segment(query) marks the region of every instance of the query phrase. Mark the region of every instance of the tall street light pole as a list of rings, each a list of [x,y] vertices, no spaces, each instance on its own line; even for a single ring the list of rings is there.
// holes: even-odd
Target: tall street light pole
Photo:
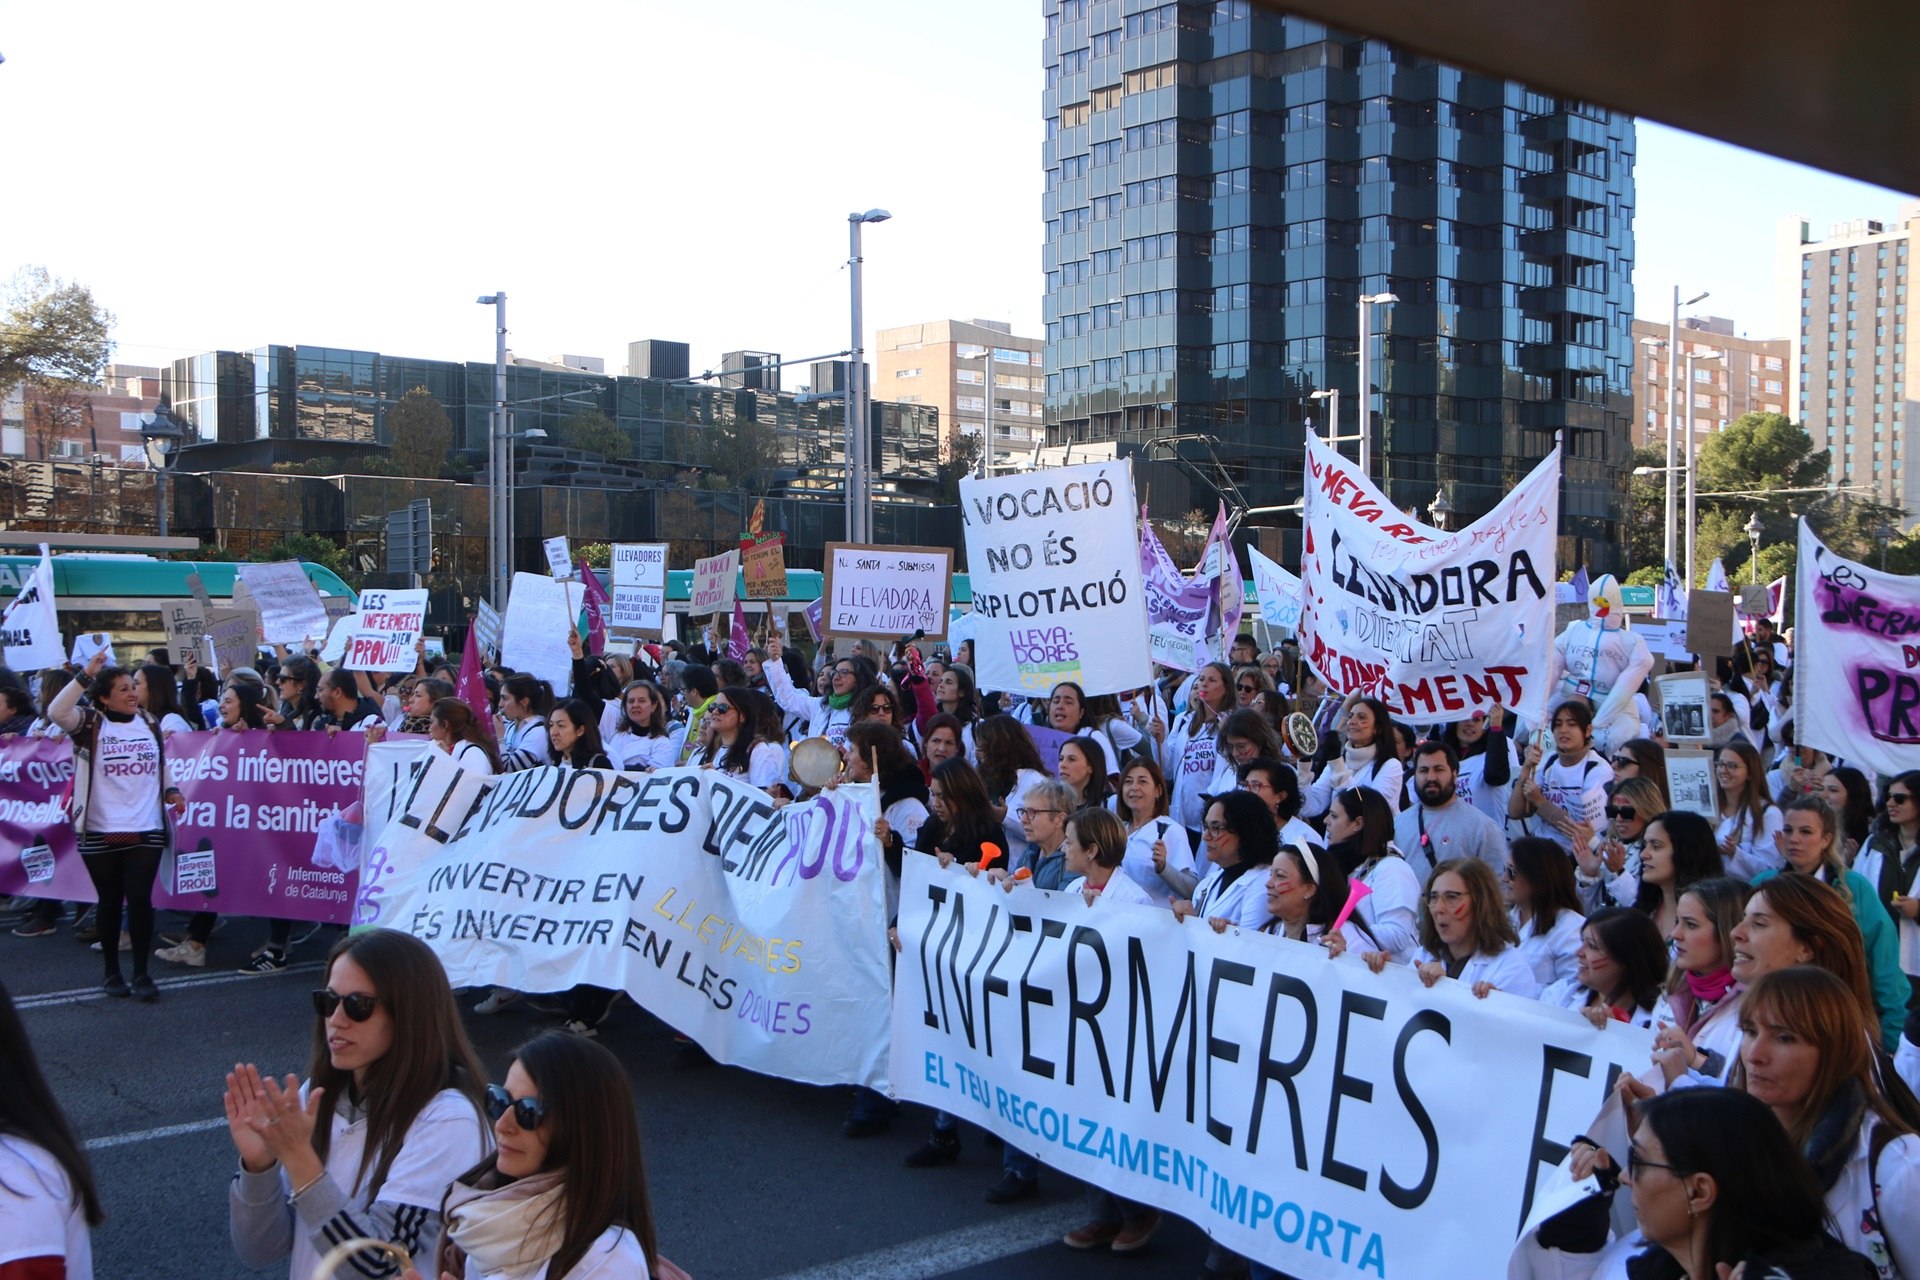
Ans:
[[[1390,292],[1362,295],[1358,300],[1359,345],[1358,362],[1359,388],[1359,430],[1358,465],[1363,475],[1369,475],[1372,438],[1371,350],[1370,307],[1397,303],[1398,297]]]
[[[1697,537],[1695,503],[1698,446],[1694,421],[1695,396],[1693,391],[1695,362],[1714,362],[1722,358],[1719,352],[1697,353],[1689,350],[1685,357],[1686,385],[1686,403],[1685,426],[1687,443],[1685,494],[1685,524],[1687,533],[1686,572],[1687,590],[1693,590],[1695,582]],[[1673,472],[1668,472],[1669,487],[1673,484]]]
[[[1677,517],[1675,480],[1676,472],[1671,456],[1666,471],[1666,502],[1664,508],[1663,572],[1667,566],[1675,566]],[[1645,381],[1647,400],[1650,407],[1655,384],[1655,352],[1662,350],[1672,351],[1664,340],[1649,337],[1641,339],[1646,361]],[[1670,369],[1668,395],[1668,435],[1670,456],[1673,437],[1671,412],[1672,406],[1671,385],[1673,381]],[[1650,443],[1653,435],[1649,429],[1648,438]],[[1649,469],[1635,469],[1637,474]]]
[[[1340,391],[1337,387],[1310,392],[1309,400],[1326,400],[1328,404],[1328,425],[1325,437],[1328,444],[1336,448],[1340,431],[1339,408]]]
[[[847,464],[846,469],[846,530],[848,542],[867,543],[872,541],[870,455],[871,434],[869,422],[868,391],[864,370],[862,225],[883,222],[891,217],[887,210],[877,208],[849,214],[849,268],[851,303],[851,334],[846,403]]]
[[[989,342],[984,351],[985,367],[984,371],[985,389],[981,450],[976,473],[979,478],[986,478],[990,472],[990,458],[993,446],[994,410],[993,398],[994,392],[994,350]]]
[[[493,607],[504,615],[512,570],[512,557],[510,448],[506,383],[507,295],[502,291],[476,298],[478,305],[492,305],[496,309],[495,406],[489,418],[489,572]]]
[[[170,535],[170,508],[169,473],[188,434],[184,425],[172,411],[170,401],[163,396],[154,409],[150,422],[142,425],[141,434],[150,466],[156,472],[156,500],[157,532],[162,539]]]
[[[1679,324],[1681,310],[1705,300],[1710,294],[1704,291],[1682,302],[1679,287],[1675,284],[1667,350],[1668,394],[1666,476],[1667,535],[1665,544],[1666,564],[1673,565],[1676,547],[1673,519],[1676,508],[1678,469],[1675,431],[1679,423],[1678,396],[1681,392],[1677,385],[1680,359]],[[1687,513],[1689,560],[1687,589],[1692,590],[1692,501],[1689,497]],[[1691,484],[1691,459],[1693,445],[1689,410],[1688,426],[1689,454],[1687,473]],[[1688,406],[1692,404],[1690,378],[1686,393]]]

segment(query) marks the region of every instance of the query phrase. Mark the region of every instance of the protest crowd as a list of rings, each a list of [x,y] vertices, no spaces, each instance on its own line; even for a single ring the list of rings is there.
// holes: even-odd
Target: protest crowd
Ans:
[[[1017,903],[1041,891],[1085,902],[1089,916],[1156,913],[1182,930],[1317,947],[1361,989],[1403,971],[1431,992],[1457,986],[1505,1018],[1523,1001],[1576,1013],[1603,1036],[1650,1035],[1652,1050],[1622,1072],[1607,1103],[1624,1119],[1629,1145],[1563,1132],[1568,1177],[1594,1190],[1529,1228],[1514,1253],[1511,1276],[1846,1277],[1920,1276],[1920,767],[1890,775],[1796,740],[1793,640],[1760,618],[1729,657],[1667,663],[1707,677],[1713,806],[1705,814],[1669,789],[1670,727],[1638,679],[1616,706],[1606,690],[1562,688],[1531,721],[1497,704],[1457,716],[1399,714],[1373,693],[1333,691],[1301,641],[1276,632],[1264,653],[1235,612],[1188,668],[1160,664],[1139,688],[1095,694],[1073,679],[1018,691],[983,689],[971,641],[825,640],[810,657],[777,634],[599,648],[571,630],[566,686],[477,660],[382,676],[287,650],[217,678],[158,649],[136,665],[0,673],[0,738],[68,738],[78,767],[75,831],[95,899],[20,898],[13,934],[52,946],[73,935],[99,950],[106,996],[154,1002],[156,972],[206,965],[213,913],[157,921],[153,890],[178,792],[157,768],[100,769],[99,762],[157,761],[177,733],[419,736],[464,772],[492,779],[535,770],[710,771],[753,787],[773,810],[871,783],[890,912],[901,911],[901,878],[938,869]],[[327,984],[313,995],[314,1057],[304,1080],[236,1066],[223,1095],[235,1152],[229,1195],[234,1250],[251,1267],[288,1260],[295,1280],[348,1240],[354,1275],[400,1275],[397,1245],[422,1277],[675,1275],[658,1251],[631,1095],[621,1064],[593,1038],[627,1007],[623,991],[584,983],[559,992],[452,986],[434,947],[397,928],[326,928]],[[0,994],[0,1276],[88,1276],[86,1234],[103,1200],[4,992]],[[981,1140],[1001,1145],[1000,1178],[980,1190],[995,1205],[1028,1200],[1051,1175],[1049,1152],[931,1106],[925,1135],[874,1156],[932,1170]],[[1166,1211],[1090,1179],[1086,1220],[1063,1245],[1127,1255],[1150,1247]],[[524,1045],[494,1084],[461,1025],[523,1000],[552,1011],[553,1028]],[[273,974],[323,925],[227,921],[260,939],[247,972]],[[899,1100],[857,1085],[841,1133],[877,1145],[902,1119]],[[1290,1274],[1219,1243],[1193,1266],[1203,1276]],[[1462,1083],[1497,1106],[1500,1081]],[[66,1268],[9,1270],[43,1254]]]

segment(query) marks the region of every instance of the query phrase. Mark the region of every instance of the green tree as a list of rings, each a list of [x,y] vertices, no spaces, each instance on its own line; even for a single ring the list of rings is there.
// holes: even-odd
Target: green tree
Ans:
[[[610,568],[612,545],[603,541],[578,545],[572,548],[576,560],[584,559],[592,568]]]
[[[1628,564],[1654,570],[1656,583],[1662,579],[1665,551],[1665,499],[1664,450],[1642,445],[1632,454],[1632,467],[1660,469],[1652,475],[1630,475],[1626,527]]]
[[[1805,429],[1780,413],[1747,412],[1719,432],[1711,434],[1698,453],[1696,487],[1701,492],[1742,491],[1813,487],[1827,483],[1830,458],[1827,450],[1814,450],[1812,438]]]
[[[357,583],[358,575],[352,572],[352,563],[346,550],[322,536],[300,532],[288,533],[278,542],[255,555],[254,560],[265,562],[302,560],[324,566],[353,586]]]
[[[417,477],[438,477],[446,470],[453,437],[453,426],[444,409],[433,395],[423,387],[415,387],[407,392],[386,418],[391,459],[400,474]]]
[[[590,410],[572,416],[563,421],[558,429],[559,443],[566,447],[596,453],[611,460],[625,459],[631,455],[631,441],[615,421],[597,410]]]
[[[705,470],[699,487],[717,491],[736,490],[751,493],[764,493],[770,486],[780,461],[777,436],[773,428],[752,419],[739,418],[732,421],[710,425],[696,431],[693,438],[696,464]]]
[[[0,395],[25,382],[90,387],[101,382],[113,349],[109,334],[115,317],[99,305],[85,286],[56,278],[43,267],[28,267],[17,273],[9,284],[6,315],[0,319]]]

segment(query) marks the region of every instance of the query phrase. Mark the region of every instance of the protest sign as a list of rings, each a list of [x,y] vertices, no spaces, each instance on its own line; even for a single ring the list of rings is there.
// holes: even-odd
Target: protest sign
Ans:
[[[58,621],[53,568],[48,548],[43,544],[39,562],[0,617],[0,647],[4,647],[5,663],[12,670],[29,671],[60,666],[66,656]]]
[[[689,616],[700,617],[722,612],[730,608],[736,596],[736,575],[739,563],[739,551],[733,550],[714,557],[696,560],[689,598]]]
[[[361,592],[359,609],[346,636],[340,664],[352,671],[412,673],[419,661],[416,644],[421,640],[429,593],[425,588],[398,590],[371,589]]]
[[[581,982],[619,989],[726,1063],[812,1084],[857,1083],[885,1089],[890,987],[884,868],[870,831],[879,807],[872,785],[846,786],[779,810],[765,793],[712,770],[670,769],[643,775],[546,767],[488,779],[464,772],[437,752],[411,780],[398,815],[372,844],[355,923],[401,929],[424,939],[439,955],[454,985],[564,991]]]
[[[96,654],[104,652],[106,666],[118,665],[110,634],[101,632],[83,632],[75,635],[68,660],[76,667],[84,667]]]
[[[1703,659],[1732,656],[1734,651],[1735,621],[1735,602],[1731,591],[1690,591],[1687,618],[1687,649]]]
[[[557,697],[564,697],[571,686],[572,658],[567,636],[573,631],[583,592],[581,586],[538,574],[518,572],[513,577],[508,609],[503,621],[501,664],[514,671],[527,673],[548,681]]]
[[[1920,766],[1920,578],[1890,574],[1845,558],[1825,546],[1803,519],[1800,525],[1796,575],[1794,691],[1795,741],[1837,755],[1869,772],[1891,776]]]
[[[814,600],[802,610],[802,616],[812,640],[817,644],[823,639],[825,597],[821,597]]]
[[[945,639],[948,619],[953,552],[949,549],[901,546],[887,547],[832,542],[827,547],[823,579],[824,635],[894,640],[921,630],[929,640]]]
[[[347,640],[357,626],[357,614],[350,614],[332,622],[329,632],[320,650],[319,656],[321,661],[338,666],[344,654]]]
[[[1239,573],[1238,559],[1233,550],[1225,506],[1223,501],[1218,509],[1202,559],[1202,568],[1193,577],[1207,580],[1210,596],[1210,613],[1206,632],[1208,639],[1207,658],[1228,659],[1233,640],[1238,634],[1245,598],[1244,582]]]
[[[223,679],[237,668],[253,666],[258,654],[258,616],[252,612],[216,608],[207,613],[207,629],[203,638],[203,649],[210,650],[215,676]]]
[[[251,731],[175,733],[165,744],[168,781],[180,788],[186,809],[174,828],[175,855],[154,890],[154,904],[159,908],[346,923],[353,902],[365,735]],[[0,893],[87,899],[89,881],[60,801],[73,772],[71,745],[64,739],[21,738],[0,742]]]
[[[1290,633],[1298,627],[1302,606],[1302,583],[1300,579],[1253,547],[1248,547],[1247,551],[1261,616],[1268,626]]]
[[[490,659],[497,658],[500,650],[502,623],[500,613],[484,599],[477,602],[472,626],[477,633],[478,643]]]
[[[1705,672],[1681,672],[1657,676],[1654,682],[1655,698],[1659,702],[1664,734],[1672,742],[1705,742],[1709,738],[1708,705],[1708,680]]]
[[[199,604],[203,612],[210,613],[214,607],[210,596],[200,575],[196,572],[189,572],[184,579],[193,599]]]
[[[1417,723],[1458,721],[1499,704],[1538,724],[1545,718],[1555,606],[1555,543],[1558,527],[1560,455],[1557,447],[1486,515],[1464,530],[1448,532],[1420,524],[1393,505],[1356,466],[1310,433],[1308,438],[1300,632],[1304,654],[1334,692],[1378,696],[1395,716]]]
[[[756,542],[743,541],[740,548],[745,589],[744,594],[747,599],[776,599],[784,597],[787,591],[787,579],[784,558],[785,536],[782,532],[763,536]]]
[[[625,634],[658,632],[664,624],[667,544],[615,543],[612,554],[613,589],[611,627],[616,632]]]
[[[1478,1001],[1467,985],[1445,978],[1428,990],[1406,966],[1372,974],[1356,954],[1330,960],[1321,948],[1264,935],[1183,927],[1169,912],[1020,887],[1011,893],[930,859],[910,858],[903,869],[892,1047],[896,1091],[980,1125],[1070,1177],[1192,1220],[1228,1249],[1302,1279],[1504,1276],[1507,1255],[1535,1195],[1605,1100],[1616,1069],[1645,1066],[1652,1032],[1616,1024],[1597,1030],[1578,1015],[1498,992]]]
[[[322,605],[330,624],[335,620],[348,616],[354,611],[354,600],[349,595],[322,596]]]
[[[1151,681],[1151,664],[1145,643],[1146,613],[1130,463],[1115,461],[986,478],[964,478],[959,485],[975,612],[979,617],[974,649],[977,684],[983,689],[1041,696],[1063,681],[1077,682],[1090,695],[1130,690]]]
[[[245,585],[261,619],[261,637],[266,643],[295,645],[324,637],[328,630],[328,615],[321,598],[298,561],[259,564],[240,564],[236,570],[238,580]]]
[[[1684,747],[1671,747],[1664,753],[1669,795],[1674,809],[1695,813],[1715,824],[1721,821],[1713,767],[1713,752],[1705,749]]]
[[[1198,577],[1192,581],[1177,579],[1178,585],[1170,591],[1163,584],[1161,578],[1142,575],[1147,616],[1149,653],[1153,662],[1182,671],[1193,671],[1210,657],[1204,650],[1207,626],[1214,598],[1211,580]],[[1158,545],[1148,527],[1142,534],[1143,558],[1149,540]]]
[[[547,559],[551,576],[556,579],[569,579],[573,577],[574,572],[568,540],[564,535],[543,540],[543,550]]]
[[[177,665],[186,663],[189,659],[203,666],[207,660],[201,650],[201,637],[205,634],[207,623],[205,615],[196,601],[189,599],[164,601],[160,607],[160,615],[167,637],[167,644],[172,662]]]

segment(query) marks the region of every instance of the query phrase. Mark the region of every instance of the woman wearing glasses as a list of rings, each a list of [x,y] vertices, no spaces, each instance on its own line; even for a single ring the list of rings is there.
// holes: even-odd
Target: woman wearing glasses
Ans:
[[[1203,832],[1209,868],[1189,899],[1174,899],[1171,910],[1180,920],[1191,916],[1251,930],[1262,930],[1273,918],[1267,904],[1266,873],[1278,851],[1278,829],[1272,811],[1262,799],[1241,790],[1207,798]]]
[[[806,736],[825,737],[837,747],[843,744],[847,727],[853,722],[852,705],[857,695],[877,680],[873,668],[860,657],[837,658],[827,670],[829,682],[826,695],[815,698],[795,688],[782,659],[782,645],[778,636],[771,636],[767,645],[768,661],[762,665],[768,682],[768,694],[783,712],[807,720]]]
[[[304,1086],[290,1075],[280,1084],[251,1064],[239,1064],[226,1076],[225,1114],[241,1164],[229,1187],[230,1232],[240,1261],[256,1269],[290,1256],[292,1280],[305,1280],[335,1242],[359,1236],[391,1241],[417,1257],[432,1258],[440,1242],[442,1201],[449,1183],[484,1158],[492,1144],[484,1116],[483,1073],[467,1038],[444,971],[426,944],[402,932],[377,929],[344,937],[329,954],[326,987],[314,993],[313,1053]],[[364,1250],[351,1260],[356,1274],[371,1277],[400,1275],[385,1253]]]
[[[1920,1007],[1920,901],[1915,895],[1920,892],[1920,770],[1899,774],[1888,784],[1866,848],[1856,863],[1856,870],[1875,885],[1877,895],[1896,925],[1900,962],[1912,990],[1909,1007]]]
[[[1434,870],[1422,902],[1419,949],[1412,956],[1415,969],[1424,984],[1432,987],[1441,977],[1451,977],[1469,985],[1478,998],[1497,990],[1526,998],[1537,998],[1541,989],[1532,967],[1520,953],[1517,936],[1502,904],[1499,886],[1491,869],[1482,861],[1470,858],[1445,860]],[[1367,951],[1362,957],[1374,972],[1380,972],[1392,958],[1385,951]]]
[[[502,1085],[488,1085],[485,1096],[496,1145],[496,1152],[459,1176],[446,1191],[443,1208],[445,1232],[429,1273],[475,1280],[540,1277],[544,1280],[646,1280],[658,1255],[638,1119],[627,1074],[615,1055],[591,1041],[549,1033],[518,1048]]]

